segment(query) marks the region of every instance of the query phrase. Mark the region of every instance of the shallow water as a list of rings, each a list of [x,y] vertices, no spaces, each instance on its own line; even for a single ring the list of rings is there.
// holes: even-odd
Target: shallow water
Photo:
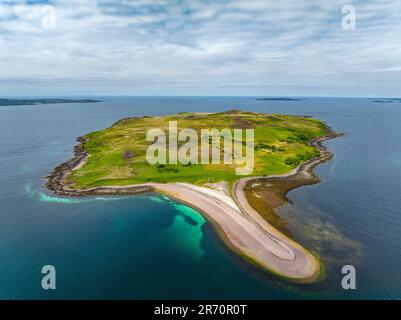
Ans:
[[[0,107],[0,294],[0,298],[264,298],[401,298],[401,125],[401,104],[374,103],[367,99],[310,98],[302,101],[257,101],[253,98],[222,97],[218,98],[179,97],[103,98],[103,103]],[[335,155],[334,159],[318,167],[316,171],[323,178],[321,183],[292,190],[288,195],[293,202],[280,210],[280,215],[287,220],[293,236],[322,256],[327,267],[327,280],[311,286],[292,285],[263,274],[231,253],[217,236],[211,225],[196,211],[156,194],[127,197],[92,197],[73,199],[55,197],[42,188],[44,178],[52,168],[70,157],[76,137],[111,125],[115,121],[126,116],[167,114],[185,111],[218,111],[234,109],[315,116],[328,122],[336,131],[346,132],[347,136],[325,143]],[[357,269],[357,289],[351,292],[342,290],[340,269],[343,264],[354,264]],[[57,272],[57,289],[50,292],[41,289],[41,267],[46,264],[55,265]]]

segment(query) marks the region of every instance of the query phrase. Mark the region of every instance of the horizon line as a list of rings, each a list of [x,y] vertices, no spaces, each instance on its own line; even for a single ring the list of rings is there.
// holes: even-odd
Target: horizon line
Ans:
[[[147,98],[158,97],[162,98],[175,97],[179,97],[214,98],[228,98],[232,97],[247,98],[342,98],[359,99],[357,98],[365,99],[401,99],[401,97],[379,96],[341,96],[307,95],[167,95],[140,95],[118,94],[104,94],[100,95],[92,94],[62,94],[58,95],[0,95],[0,99],[27,99],[31,98],[38,99],[65,98],[69,97],[73,98],[92,97],[105,98],[122,97],[131,98],[139,97]]]

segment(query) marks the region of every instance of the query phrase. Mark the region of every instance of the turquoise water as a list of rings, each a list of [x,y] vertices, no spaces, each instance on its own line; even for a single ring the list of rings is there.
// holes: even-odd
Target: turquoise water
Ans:
[[[0,108],[0,298],[49,298],[53,299],[104,298],[251,298],[264,299],[371,298],[378,299],[401,298],[401,143],[401,104],[383,104],[364,99],[312,98],[300,101],[257,101],[253,98],[223,97],[219,98],[179,97],[103,98],[104,102],[96,104],[71,104],[7,107]],[[280,210],[295,238],[319,254],[324,260],[327,270],[327,279],[321,283],[307,286],[288,284],[263,273],[244,262],[226,248],[209,223],[195,210],[157,194],[123,197],[89,197],[69,199],[52,195],[42,188],[44,178],[54,166],[69,158],[77,136],[106,127],[122,117],[141,115],[157,115],[188,111],[218,111],[232,108],[257,111],[315,116],[328,122],[335,130],[345,132],[347,136],[325,143],[336,154],[333,160],[318,167],[317,172],[322,178],[322,183],[297,189],[288,194],[293,203]],[[341,267],[346,263],[357,267],[357,290],[350,292],[341,289]],[[41,289],[41,267],[46,264],[53,264],[57,271],[57,289],[49,292]]]

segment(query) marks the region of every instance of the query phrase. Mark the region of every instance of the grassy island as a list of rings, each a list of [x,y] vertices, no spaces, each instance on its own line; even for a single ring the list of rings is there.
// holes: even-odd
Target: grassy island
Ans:
[[[106,185],[126,185],[150,182],[186,182],[199,184],[222,181],[233,182],[239,178],[235,173],[233,165],[220,164],[158,165],[151,165],[147,163],[145,155],[150,142],[146,141],[146,131],[151,128],[160,128],[168,130],[169,121],[177,121],[179,129],[190,128],[199,131],[203,128],[215,128],[219,130],[225,128],[253,128],[255,139],[255,168],[252,175],[257,176],[286,173],[308,159],[318,156],[319,152],[316,147],[309,145],[309,141],[317,137],[327,134],[327,128],[321,121],[308,117],[233,111],[209,114],[199,113],[182,113],[174,115],[155,117],[128,118],[119,121],[109,128],[86,135],[82,146],[90,155],[83,166],[71,173],[68,179],[68,183],[77,188],[83,188]]]

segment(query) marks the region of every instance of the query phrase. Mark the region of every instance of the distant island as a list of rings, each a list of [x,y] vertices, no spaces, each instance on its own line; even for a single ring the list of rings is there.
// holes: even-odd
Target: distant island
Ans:
[[[299,98],[280,97],[267,97],[265,98],[256,98],[256,100],[261,101],[300,101],[304,99]]]
[[[373,98],[375,99],[371,99],[373,103],[390,103],[401,102],[401,98]]]
[[[64,196],[111,195],[126,195],[153,192],[161,193],[196,209],[210,221],[227,246],[251,263],[284,279],[303,283],[316,281],[322,278],[324,272],[319,258],[286,235],[271,219],[275,209],[284,203],[289,190],[302,185],[317,183],[320,179],[312,172],[315,166],[330,159],[332,155],[321,142],[338,136],[322,121],[308,117],[248,112],[236,110],[229,111],[214,113],[183,112],[175,115],[134,117],[121,119],[108,128],[78,138],[79,143],[74,149],[74,158],[56,167],[47,178],[46,187],[56,194]],[[146,151],[151,143],[146,138],[149,127],[167,130],[172,121],[178,123],[179,129],[190,128],[199,134],[202,129],[214,128],[218,130],[229,129],[254,129],[254,172],[246,177],[236,175],[233,164],[196,163],[180,164],[149,164],[146,159]],[[254,191],[261,188],[269,194],[268,201],[260,210],[259,196]],[[212,151],[214,147],[208,140]]]
[[[16,99],[0,98],[0,106],[8,106],[29,105],[38,105],[49,104],[70,103],[90,103],[101,102],[100,100],[86,99],[57,99],[53,98],[45,99]]]

